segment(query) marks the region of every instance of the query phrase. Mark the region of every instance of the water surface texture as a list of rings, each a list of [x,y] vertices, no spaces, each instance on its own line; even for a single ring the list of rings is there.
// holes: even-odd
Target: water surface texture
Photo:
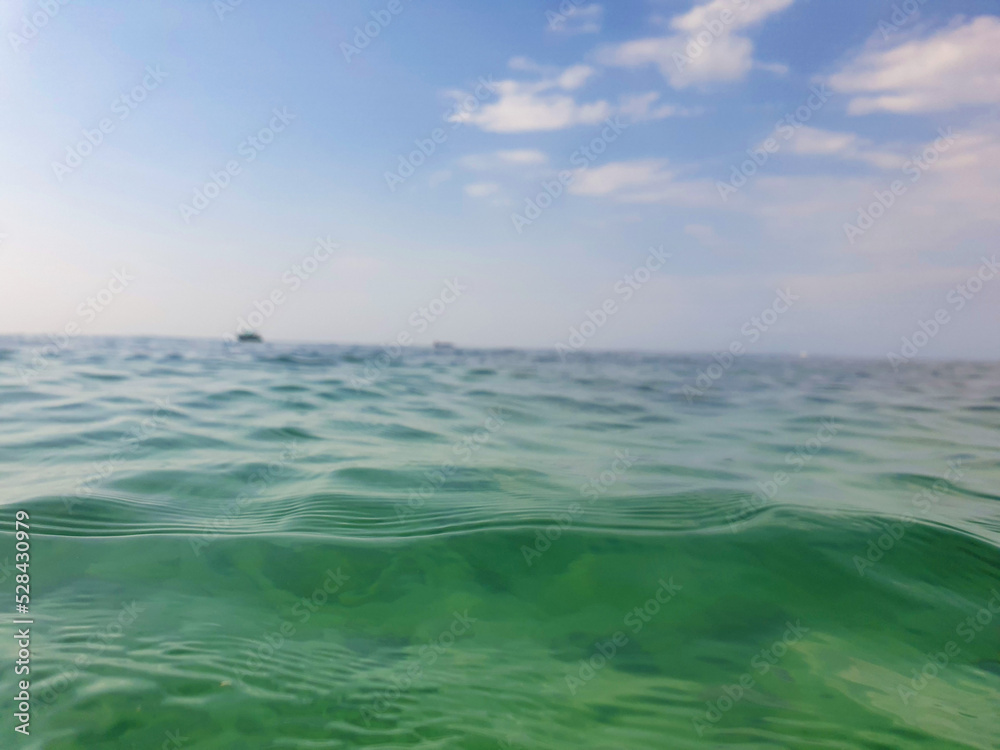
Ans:
[[[147,339],[77,340],[66,350],[32,359],[39,340],[0,338],[0,562],[5,613],[13,610],[14,511],[31,515],[32,713],[30,738],[12,733],[14,640],[0,639],[4,747],[56,750],[108,748],[464,748],[997,748],[1000,744],[1000,367],[988,364],[912,362],[896,374],[886,362],[739,358],[688,398],[711,358],[583,353],[564,363],[551,352],[409,351],[377,360],[380,349],[306,345],[241,345]]]

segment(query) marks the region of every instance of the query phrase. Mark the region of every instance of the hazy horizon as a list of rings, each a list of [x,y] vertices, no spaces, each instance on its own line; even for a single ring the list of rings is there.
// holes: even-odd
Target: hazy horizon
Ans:
[[[724,348],[695,350],[588,347],[577,352],[570,352],[564,360],[570,361],[577,355],[623,355],[634,354],[670,357],[694,357],[705,358],[705,364],[712,364],[714,355],[721,354]],[[785,358],[802,360],[819,359],[854,360],[863,362],[886,361],[885,355],[859,354],[831,351],[789,351],[776,350],[743,353],[739,358]],[[72,340],[102,339],[188,341],[253,346],[216,337],[191,335],[187,336],[136,333],[132,334],[100,334],[75,336]],[[388,342],[323,340],[307,339],[264,338],[262,343],[295,346],[328,346],[380,350],[389,348]],[[510,351],[532,353],[547,352],[558,356],[551,346],[492,345],[484,346],[448,340],[441,342],[453,346],[456,352],[503,352]],[[955,356],[944,356],[920,352],[919,360],[936,363],[992,363],[997,361],[997,357]],[[0,333],[0,341],[6,338],[40,340],[39,351],[45,356],[49,355],[42,350],[47,343],[59,350],[65,349],[51,338],[53,332],[39,333]],[[399,348],[404,353],[408,351],[434,351],[437,339]]]
[[[469,8],[457,3],[299,4],[294,11],[254,4],[195,1],[134,6],[123,2],[56,4],[54,14],[27,0],[4,6],[0,88],[9,106],[0,118],[3,208],[0,212],[0,333],[222,338],[246,324],[270,340],[384,345],[406,335],[414,347],[442,340],[473,347],[712,353],[743,343],[746,353],[988,360],[1000,358],[995,326],[1000,300],[993,283],[1000,188],[1000,131],[994,103],[1000,93],[1000,21],[993,6],[975,1],[823,4],[784,0],[604,4],[579,1]]]

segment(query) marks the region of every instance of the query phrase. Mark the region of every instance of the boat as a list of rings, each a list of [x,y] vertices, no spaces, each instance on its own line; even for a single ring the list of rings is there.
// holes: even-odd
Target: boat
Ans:
[[[249,342],[258,343],[262,342],[262,337],[257,332],[251,331],[246,331],[238,334],[237,339],[240,342]]]
[[[455,349],[454,345],[450,342],[434,341],[433,344],[433,349],[441,351],[451,351]]]

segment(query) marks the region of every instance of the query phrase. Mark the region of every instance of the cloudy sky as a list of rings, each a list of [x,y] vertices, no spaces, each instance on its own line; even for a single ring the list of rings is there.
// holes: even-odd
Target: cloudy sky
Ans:
[[[886,356],[922,330],[920,357],[1000,357],[1000,274],[992,264],[1000,246],[1000,4],[981,0],[759,0],[459,3],[452,0],[372,0],[368,2],[173,0],[161,2],[12,0],[0,6],[0,333],[73,332],[222,337],[247,318],[269,339],[383,343],[409,332],[418,344],[442,338],[462,345],[552,347],[584,329],[582,348],[712,352],[741,340],[753,351]]]

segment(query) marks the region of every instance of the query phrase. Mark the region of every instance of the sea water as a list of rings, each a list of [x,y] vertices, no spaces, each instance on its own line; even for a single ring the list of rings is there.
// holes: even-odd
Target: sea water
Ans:
[[[30,676],[16,676],[17,640],[0,639],[1,746],[36,749],[283,748],[995,748],[1000,746],[1000,366],[913,360],[895,370],[886,361],[749,357],[714,364],[712,357],[502,351],[443,351],[141,339],[81,339],[70,342],[0,338],[0,593],[15,618],[15,513],[24,510],[30,527]],[[30,735],[14,733],[20,679],[30,681]]]

